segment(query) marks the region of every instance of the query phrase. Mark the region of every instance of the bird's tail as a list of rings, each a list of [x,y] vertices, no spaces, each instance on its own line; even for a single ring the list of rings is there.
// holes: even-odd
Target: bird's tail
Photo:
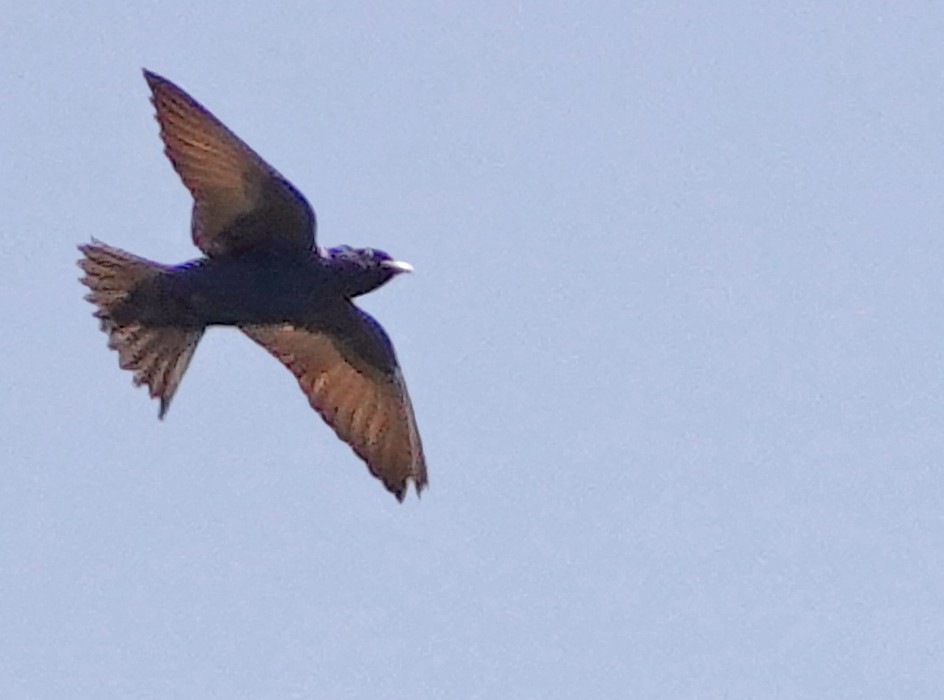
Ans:
[[[150,326],[135,319],[133,304],[128,303],[133,292],[142,284],[159,276],[167,267],[107,245],[93,239],[92,244],[78,246],[83,255],[78,264],[85,275],[79,280],[91,290],[85,298],[97,307],[94,316],[100,319],[100,327],[108,336],[108,346],[118,352],[120,368],[134,372],[134,385],[147,384],[151,397],[160,399],[160,418],[164,417],[203,333],[203,329],[181,328],[170,326]]]

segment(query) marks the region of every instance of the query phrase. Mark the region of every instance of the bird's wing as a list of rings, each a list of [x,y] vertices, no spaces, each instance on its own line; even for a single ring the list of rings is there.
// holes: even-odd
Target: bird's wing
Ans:
[[[279,360],[294,374],[311,405],[334,430],[367,464],[371,472],[402,502],[411,479],[419,493],[427,483],[425,459],[411,402],[389,338],[376,321],[346,300],[341,308],[328,323],[323,319],[303,326],[287,324],[241,326],[242,330]]]
[[[166,155],[194,198],[192,232],[194,244],[211,257],[248,249],[312,249],[315,238],[315,217],[312,208],[302,195],[273,168],[207,110],[177,85],[146,70],[144,74],[150,87]]]

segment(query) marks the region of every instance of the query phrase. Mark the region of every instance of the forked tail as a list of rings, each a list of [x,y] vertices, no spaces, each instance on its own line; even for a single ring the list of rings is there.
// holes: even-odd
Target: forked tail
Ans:
[[[135,385],[147,384],[151,398],[160,399],[160,418],[164,417],[203,333],[203,329],[181,328],[170,326],[148,326],[134,319],[133,304],[127,303],[135,290],[139,285],[160,275],[167,267],[104,244],[94,239],[92,244],[78,246],[84,257],[78,263],[85,274],[79,281],[90,289],[85,298],[97,307],[94,316],[100,319],[100,327],[108,336],[108,346],[118,352],[120,368],[133,371]]]

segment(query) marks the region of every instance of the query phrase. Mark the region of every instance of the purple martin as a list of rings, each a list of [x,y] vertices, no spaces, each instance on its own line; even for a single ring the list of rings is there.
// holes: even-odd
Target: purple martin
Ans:
[[[97,241],[80,246],[82,281],[111,348],[117,351],[120,367],[133,372],[135,385],[147,385],[151,396],[160,400],[159,417],[164,417],[205,330],[212,325],[233,325],[275,357],[293,373],[311,406],[401,502],[411,480],[418,493],[427,485],[426,463],[411,403],[391,341],[380,325],[353,303],[354,298],[374,290],[412,267],[377,249],[343,246],[327,249],[315,246],[316,219],[312,207],[298,190],[212,114],[173,82],[145,70],[167,157],[193,197],[191,236],[204,257],[177,265],[162,265]]]

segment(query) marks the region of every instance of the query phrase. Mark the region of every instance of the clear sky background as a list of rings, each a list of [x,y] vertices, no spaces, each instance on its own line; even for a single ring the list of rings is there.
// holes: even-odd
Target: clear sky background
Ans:
[[[8,2],[0,22],[0,330],[0,697],[14,699],[319,698],[480,699],[611,698],[940,698],[944,662],[944,8],[929,2],[402,2],[192,3]],[[418,269],[361,301],[396,342],[428,454],[431,489],[399,505],[311,411],[289,372],[236,331],[215,329],[204,339],[166,421],[107,349],[78,283],[75,246],[93,237],[165,263],[190,260],[189,196],[163,156],[141,67],[166,75],[196,96],[306,193],[319,215],[319,243],[378,246]]]

